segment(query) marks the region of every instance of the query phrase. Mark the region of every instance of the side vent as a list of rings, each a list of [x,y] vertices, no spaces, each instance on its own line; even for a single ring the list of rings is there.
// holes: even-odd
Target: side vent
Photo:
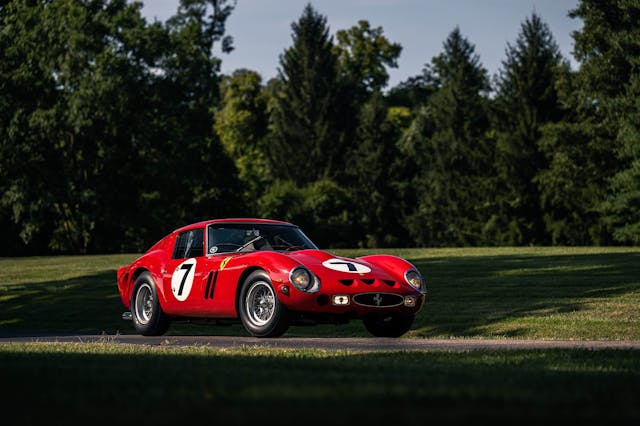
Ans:
[[[204,299],[213,299],[215,286],[218,274],[218,270],[214,271],[216,272],[210,272],[208,275],[207,282],[204,295]]]

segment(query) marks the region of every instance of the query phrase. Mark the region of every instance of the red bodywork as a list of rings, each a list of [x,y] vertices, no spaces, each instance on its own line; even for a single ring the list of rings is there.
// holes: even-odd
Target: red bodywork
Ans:
[[[177,234],[194,228],[205,228],[212,223],[258,223],[292,225],[285,222],[260,219],[220,219],[196,223],[176,230],[162,239],[129,265],[119,268],[117,272],[117,283],[122,302],[126,308],[130,308],[132,287],[137,277],[144,271],[150,272],[156,284],[161,307],[165,313],[174,318],[193,318],[234,319],[238,318],[237,302],[240,288],[248,275],[257,269],[262,269],[269,275],[279,300],[289,311],[303,314],[328,314],[332,317],[361,318],[370,313],[401,313],[407,315],[418,313],[424,302],[425,294],[410,286],[405,280],[405,271],[412,269],[418,270],[409,262],[399,257],[387,255],[373,255],[350,259],[338,256],[319,250],[302,250],[289,252],[269,251],[256,251],[240,253],[219,253],[195,257],[195,272],[192,285],[184,301],[178,300],[171,288],[173,275],[186,259],[171,259]],[[347,306],[336,306],[331,302],[334,295],[352,295],[370,293],[389,293],[416,297],[415,306],[400,305],[391,307],[364,306],[352,301]],[[297,289],[289,281],[289,275],[293,267],[303,265],[320,279],[320,290],[310,294]],[[325,267],[322,263],[331,259],[336,259],[363,266],[371,270],[364,273],[339,271]],[[206,247],[206,232],[202,246]]]

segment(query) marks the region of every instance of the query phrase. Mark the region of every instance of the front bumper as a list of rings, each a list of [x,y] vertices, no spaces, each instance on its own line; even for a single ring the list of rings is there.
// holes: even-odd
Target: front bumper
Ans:
[[[288,310],[300,312],[323,313],[337,315],[343,315],[353,318],[360,318],[374,313],[384,315],[392,314],[413,315],[420,311],[425,301],[425,294],[414,292],[366,291],[337,292],[323,291],[313,294],[306,294],[296,291],[279,289],[278,294],[279,299]]]

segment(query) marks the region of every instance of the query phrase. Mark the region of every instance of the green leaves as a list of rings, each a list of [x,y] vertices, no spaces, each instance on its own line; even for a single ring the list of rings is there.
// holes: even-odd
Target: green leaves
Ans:
[[[166,22],[147,23],[140,15],[141,3],[112,0],[30,2],[4,1],[0,14],[0,224],[8,236],[0,254],[143,250],[173,226],[211,217],[253,215],[293,221],[309,229],[319,244],[343,246],[586,244],[640,244],[640,53],[640,7],[636,1],[581,0],[571,15],[585,24],[574,35],[579,70],[571,71],[542,18],[534,13],[523,21],[517,38],[507,45],[501,70],[491,81],[471,42],[455,27],[422,72],[386,92],[389,69],[397,67],[402,47],[387,38],[382,29],[362,20],[332,35],[326,18],[308,3],[292,26],[292,43],[281,55],[278,76],[265,83],[258,74],[245,68],[221,77],[219,55],[234,48],[225,26],[236,1],[212,0],[182,0],[176,14]]]
[[[141,250],[166,231],[166,222],[183,222],[196,216],[234,210],[238,204],[234,181],[214,190],[209,186],[220,186],[221,176],[233,176],[233,166],[211,135],[212,118],[209,110],[217,92],[217,58],[210,55],[211,45],[221,40],[224,22],[231,10],[225,1],[185,2],[175,24],[147,24],[139,14],[140,4],[128,4],[123,1],[95,0],[84,2],[62,0],[49,3],[11,2],[1,15],[0,45],[5,59],[0,64],[0,86],[3,90],[3,100],[0,104],[0,149],[2,208],[14,211],[10,218],[20,230],[25,245],[37,244],[37,250],[80,253],[127,248]],[[218,202],[226,207],[217,209],[210,206]],[[160,194],[152,199],[144,195]]]

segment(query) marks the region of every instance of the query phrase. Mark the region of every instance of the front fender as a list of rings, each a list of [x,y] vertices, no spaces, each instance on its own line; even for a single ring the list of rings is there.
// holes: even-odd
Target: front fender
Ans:
[[[391,255],[381,254],[377,255],[371,255],[359,257],[356,259],[358,260],[375,265],[383,269],[395,278],[399,282],[406,283],[404,274],[409,269],[414,269],[422,274],[424,280],[424,273],[418,269],[415,265],[403,258]]]

